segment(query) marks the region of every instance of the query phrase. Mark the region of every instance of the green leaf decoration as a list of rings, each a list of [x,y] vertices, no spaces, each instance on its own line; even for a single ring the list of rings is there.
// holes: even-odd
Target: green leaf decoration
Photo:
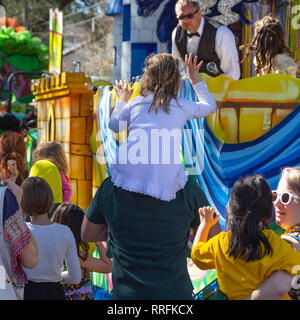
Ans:
[[[11,56],[4,59],[12,64],[11,65],[21,70],[26,71],[42,71],[48,69],[48,50],[47,46],[43,45],[40,39],[36,37],[32,37],[30,31],[26,30],[19,32],[15,32],[13,28],[8,28],[3,26],[0,30],[0,50],[2,55]],[[20,61],[16,60],[20,59]]]

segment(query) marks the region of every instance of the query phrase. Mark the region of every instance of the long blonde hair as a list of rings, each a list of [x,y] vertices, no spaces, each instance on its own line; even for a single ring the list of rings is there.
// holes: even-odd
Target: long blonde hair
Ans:
[[[291,188],[293,192],[299,196],[300,196],[300,168],[299,166],[297,167],[287,167],[282,170],[282,178],[286,179],[287,185]]]
[[[264,18],[255,22],[253,26],[254,28],[254,34],[249,44],[240,46],[239,50],[245,50],[245,55],[242,61],[243,63],[247,57],[251,52],[255,52],[256,64],[255,71],[256,75],[261,75],[264,73],[273,73],[273,69],[274,57],[278,54],[286,53],[289,57],[291,53],[289,47],[285,43],[283,30],[279,20],[270,16],[265,16]]]
[[[48,160],[55,164],[59,171],[63,172],[68,175],[69,169],[67,159],[64,151],[60,143],[59,143],[55,141],[50,141],[41,144],[34,150],[33,155],[34,161],[43,160]]]
[[[177,100],[177,97],[180,84],[180,73],[178,67],[178,59],[174,57],[171,54],[163,53],[160,54],[152,54],[146,58],[145,64],[144,73],[141,80],[141,86],[140,95],[145,97],[151,93],[153,93],[153,100],[149,108],[150,113],[153,109],[157,114],[160,107],[164,112],[169,113],[170,102],[173,98]]]

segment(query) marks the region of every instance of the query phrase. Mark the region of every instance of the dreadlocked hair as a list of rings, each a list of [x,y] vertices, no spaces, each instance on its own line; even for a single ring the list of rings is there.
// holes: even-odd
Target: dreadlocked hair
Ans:
[[[291,57],[291,51],[285,43],[284,39],[284,35],[282,27],[278,19],[270,16],[265,16],[264,18],[254,23],[254,34],[249,44],[240,46],[239,49],[241,50],[245,50],[245,54],[241,62],[242,64],[251,52],[255,52],[256,65],[255,70],[256,75],[268,74],[269,73],[273,73],[273,69],[274,57],[279,54],[284,53]]]
[[[178,60],[170,54],[163,53],[161,54],[152,54],[146,58],[145,64],[144,73],[141,80],[141,86],[140,95],[146,97],[148,94],[153,93],[153,99],[150,105],[148,112],[155,111],[157,114],[160,107],[164,112],[169,113],[169,109],[170,103],[172,99],[176,99],[176,102],[180,83],[180,73],[178,67]]]

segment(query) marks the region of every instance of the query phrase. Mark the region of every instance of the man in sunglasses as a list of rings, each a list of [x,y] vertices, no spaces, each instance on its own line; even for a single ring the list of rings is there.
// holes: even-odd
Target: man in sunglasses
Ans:
[[[178,0],[175,6],[175,12],[179,23],[172,33],[172,54],[179,59],[180,69],[183,73],[185,71],[184,60],[185,54],[198,55],[198,63],[203,59],[203,64],[199,71],[214,77],[223,73],[227,76],[235,80],[240,79],[240,67],[238,54],[234,36],[230,29],[222,25],[217,28],[210,23],[208,19],[203,17],[199,4],[197,0]]]

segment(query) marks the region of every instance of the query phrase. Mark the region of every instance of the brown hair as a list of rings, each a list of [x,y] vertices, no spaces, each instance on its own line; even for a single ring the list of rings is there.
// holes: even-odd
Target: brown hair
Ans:
[[[297,167],[288,167],[283,169],[282,172],[282,178],[285,178],[288,186],[289,186],[296,195],[300,196],[300,168],[299,166]]]
[[[71,230],[74,236],[77,248],[78,256],[84,260],[86,260],[88,255],[89,247],[87,242],[82,241],[81,236],[81,227],[82,223],[85,213],[82,208],[81,208],[75,204],[71,203],[63,203],[56,209],[50,221],[68,226]]]
[[[180,84],[180,73],[178,67],[178,60],[170,54],[163,53],[161,54],[152,54],[146,58],[145,64],[144,73],[141,80],[141,86],[140,95],[146,97],[148,94],[153,93],[153,100],[150,106],[148,111],[150,112],[154,109],[157,114],[160,107],[164,112],[169,113],[169,108],[170,102],[173,98],[177,100],[177,97]]]
[[[61,144],[55,141],[50,141],[41,144],[34,150],[33,155],[34,161],[46,159],[52,162],[57,166],[58,170],[67,174],[69,170],[66,156]]]
[[[43,178],[37,177],[29,177],[24,181],[22,185],[23,193],[20,205],[24,214],[31,216],[44,214],[50,212],[54,205],[54,200],[52,191],[49,185]]]
[[[260,75],[264,72],[265,73],[273,73],[273,69],[274,57],[278,54],[284,53],[290,56],[291,52],[288,46],[285,44],[283,30],[281,25],[278,19],[270,16],[265,16],[264,18],[255,22],[253,26],[254,30],[254,34],[249,44],[240,46],[239,49],[241,50],[245,50],[245,55],[241,62],[242,64],[251,52],[255,52],[256,64],[255,71],[256,75]]]
[[[25,144],[24,139],[21,134],[13,132],[9,132],[1,135],[0,138],[0,162],[2,178],[4,181],[10,177],[10,173],[8,170],[7,164],[8,160],[15,160],[17,165],[18,172],[18,176],[16,180],[16,184],[20,186],[24,180],[26,173],[26,167],[27,169],[26,160],[26,148]]]

